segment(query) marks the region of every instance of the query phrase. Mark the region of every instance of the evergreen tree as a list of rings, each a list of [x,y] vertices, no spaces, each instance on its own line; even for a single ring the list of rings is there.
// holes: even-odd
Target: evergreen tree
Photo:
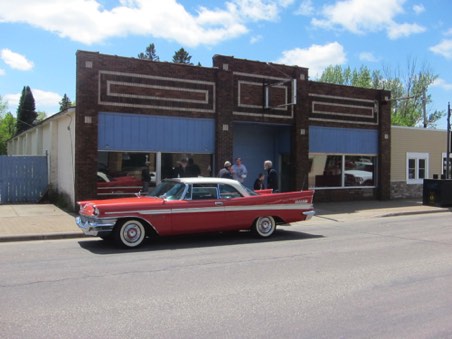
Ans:
[[[24,86],[17,110],[17,116],[16,135],[21,133],[26,130],[32,127],[37,117],[37,113],[35,109],[35,101],[31,90],[29,86]]]
[[[68,96],[65,93],[62,99],[59,103],[60,107],[60,112],[65,110],[71,107],[72,107],[72,103]]]
[[[172,62],[175,63],[179,63],[184,64],[193,65],[193,63],[191,63],[191,58],[192,58],[187,51],[184,50],[184,48],[180,48],[179,50],[175,52]]]
[[[151,43],[146,49],[146,50],[144,53],[142,52],[138,54],[138,58],[141,59],[147,59],[153,61],[160,61],[158,56],[156,53],[156,49],[154,43]]]

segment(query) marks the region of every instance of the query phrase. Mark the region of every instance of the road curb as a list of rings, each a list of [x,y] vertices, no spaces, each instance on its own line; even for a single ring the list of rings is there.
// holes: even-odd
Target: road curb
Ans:
[[[380,217],[392,217],[396,216],[413,215],[425,214],[442,213],[451,212],[448,210],[432,210],[428,211],[409,211],[389,213],[381,215]]]
[[[73,232],[69,233],[58,233],[36,234],[14,235],[4,236],[0,236],[0,242],[14,242],[22,241],[45,240],[53,240],[64,239],[81,238],[86,236],[82,233],[78,233]]]

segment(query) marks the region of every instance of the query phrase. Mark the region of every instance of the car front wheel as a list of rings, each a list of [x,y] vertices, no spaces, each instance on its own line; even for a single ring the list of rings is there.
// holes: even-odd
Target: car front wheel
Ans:
[[[126,220],[119,223],[115,228],[115,239],[118,245],[123,247],[132,248],[140,246],[143,242],[145,238],[146,234],[145,225],[144,227],[143,223],[137,220]]]
[[[266,216],[264,217],[259,217],[255,222],[253,226],[253,229],[254,233],[261,237],[265,237],[263,238],[269,237],[273,234],[276,228],[276,224],[274,218],[270,216]]]

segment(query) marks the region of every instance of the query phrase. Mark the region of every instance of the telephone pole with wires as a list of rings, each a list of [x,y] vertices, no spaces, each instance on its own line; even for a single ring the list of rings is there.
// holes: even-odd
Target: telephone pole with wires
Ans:
[[[446,166],[445,164],[446,170],[445,175],[445,179],[449,179],[450,177],[450,159],[451,145],[450,118],[451,115],[450,102],[448,103],[447,118],[447,145],[446,162]]]

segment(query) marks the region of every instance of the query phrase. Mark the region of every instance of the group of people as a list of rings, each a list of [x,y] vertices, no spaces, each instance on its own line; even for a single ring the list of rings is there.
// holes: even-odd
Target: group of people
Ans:
[[[265,173],[259,173],[254,183],[253,188],[254,190],[271,189],[274,191],[278,191],[278,179],[276,170],[273,167],[272,161],[266,160],[264,163],[264,170],[267,175],[267,182],[265,183]],[[223,168],[219,171],[217,176],[221,178],[225,178],[234,179],[242,183],[243,183],[247,175],[247,171],[246,166],[242,163],[241,158],[236,158],[234,166],[230,161],[226,161]]]
[[[173,172],[172,177],[178,178],[185,177],[196,177],[200,176],[201,172],[201,171],[200,167],[196,164],[195,164],[193,159],[191,158],[186,159],[185,157],[178,162],[178,166],[173,169]]]
[[[276,170],[272,167],[272,161],[266,160],[264,163],[264,173],[259,173],[257,178],[256,178],[253,186],[253,190],[272,189],[274,192],[278,190],[278,178]],[[242,163],[241,158],[236,158],[233,165],[230,161],[226,161],[223,168],[219,171],[217,176],[221,178],[227,178],[236,180],[243,184],[248,174],[246,166]],[[184,158],[179,161],[177,166],[173,169],[172,177],[198,177],[201,173],[200,167],[196,164],[194,162],[192,158],[188,159]],[[142,170],[143,192],[148,192],[151,179],[151,176],[149,170],[149,164],[147,163],[145,168]],[[267,179],[265,183],[265,178]]]
[[[189,177],[197,177],[201,175],[201,171],[200,167],[196,164],[192,158],[184,158],[177,162],[177,166],[172,168],[171,171],[170,177],[174,178]],[[149,190],[151,179],[151,174],[149,168],[150,163],[146,162],[145,166],[142,170],[141,175],[143,184],[142,191],[143,193],[147,193]]]

